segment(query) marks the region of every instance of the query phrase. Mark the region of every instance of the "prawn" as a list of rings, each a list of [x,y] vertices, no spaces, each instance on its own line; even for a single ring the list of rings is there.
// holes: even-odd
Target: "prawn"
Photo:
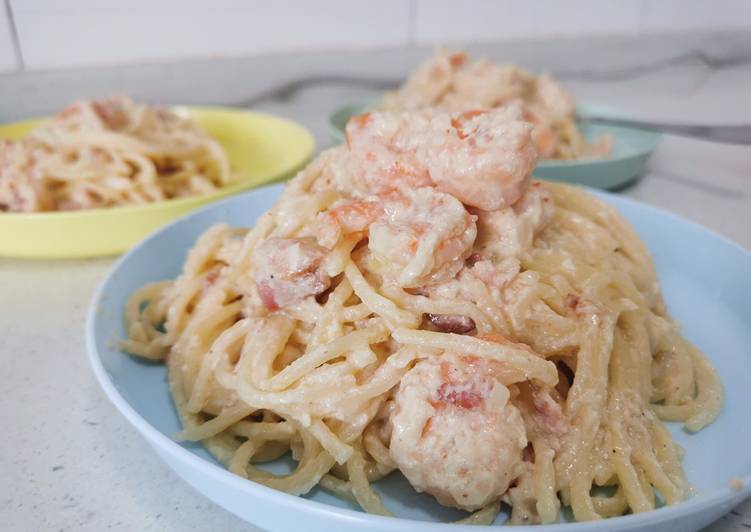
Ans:
[[[516,203],[512,207],[495,211],[475,211],[478,218],[478,230],[477,247],[486,255],[499,259],[510,257],[518,257],[533,246],[534,240],[548,225],[554,216],[554,205],[552,196],[542,185],[539,181],[534,181]]]
[[[500,363],[475,357],[446,352],[441,357],[428,358],[417,363],[403,378],[394,399],[395,406],[390,418],[391,427],[390,455],[397,466],[416,490],[430,493],[442,504],[470,511],[478,509],[500,498],[523,470],[524,450],[528,443],[525,426],[520,411],[511,402],[511,392],[499,379]]]
[[[543,73],[535,79],[534,101],[543,107],[551,115],[553,122],[567,119],[575,115],[575,105],[570,95],[548,73]]]
[[[321,225],[319,242],[330,246],[343,236],[359,232],[368,238],[368,247],[375,260],[374,269],[400,287],[415,287],[438,282],[452,278],[463,267],[465,258],[471,253],[476,235],[475,217],[469,213],[460,202],[450,195],[428,187],[408,189],[365,200],[348,200],[323,213],[320,219]]]
[[[431,186],[454,196],[464,204],[485,210],[496,210],[513,204],[521,197],[528,184],[530,175],[537,162],[537,152],[531,137],[532,125],[522,119],[521,109],[517,104],[489,110],[477,110],[454,114],[432,109],[411,113],[380,112],[361,115],[350,120],[345,130],[352,163],[353,185],[365,194],[379,194],[398,189]]]
[[[398,92],[386,94],[383,104],[384,108],[397,107],[407,110],[412,110],[440,104],[442,99],[450,92],[457,72],[463,67],[468,58],[466,54],[459,52],[455,53],[443,50],[419,66]]]
[[[531,136],[540,158],[545,159],[551,158],[554,156],[559,143],[559,137],[552,126],[553,125],[540,114],[530,109],[525,109],[524,114],[524,119],[535,125]]]

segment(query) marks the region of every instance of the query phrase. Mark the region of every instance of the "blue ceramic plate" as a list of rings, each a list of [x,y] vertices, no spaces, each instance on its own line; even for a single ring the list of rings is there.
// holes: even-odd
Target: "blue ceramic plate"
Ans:
[[[165,367],[141,361],[117,350],[113,340],[124,337],[123,308],[129,295],[145,283],[176,277],[188,251],[199,235],[211,225],[222,221],[234,226],[250,226],[278,197],[282,186],[271,186],[224,200],[188,215],[153,234],[118,261],[92,301],[87,324],[87,343],[92,367],[104,391],[117,408],[181,477],[216,503],[244,519],[268,530],[297,530],[303,522],[308,532],[347,529],[397,532],[437,530],[478,530],[472,527],[436,523],[459,519],[458,512],[441,507],[428,496],[418,494],[396,473],[378,485],[386,504],[400,519],[374,516],[357,511],[353,506],[315,488],[306,498],[294,497],[235,476],[216,463],[199,444],[178,444],[170,437],[180,429],[167,387]],[[751,253],[692,222],[618,196],[598,192],[633,223],[653,253],[670,311],[683,325],[684,334],[708,354],[717,367],[726,388],[727,404],[716,422],[697,434],[689,435],[676,423],[669,426],[675,438],[687,450],[684,464],[689,478],[697,487],[697,495],[684,503],[650,512],[611,519],[604,523],[572,523],[534,527],[536,531],[553,532],[607,530],[695,531],[713,521],[751,493],[751,425],[748,421],[748,406],[751,402],[751,314],[747,311],[751,295]],[[731,478],[742,479],[744,487],[737,492],[730,487]],[[289,465],[281,462],[271,466],[281,473]],[[532,530],[528,528],[508,527],[503,530]]]
[[[647,159],[656,148],[661,135],[654,132],[630,128],[582,122],[580,128],[585,137],[590,141],[594,141],[603,135],[610,135],[614,142],[614,151],[608,158],[585,160],[542,160],[534,171],[535,176],[545,179],[569,182],[604,189],[612,189],[620,187],[639,178],[644,172]],[[374,106],[374,102],[345,105],[334,111],[329,117],[329,128],[332,139],[337,143],[344,142],[344,129],[350,117],[367,111]],[[603,116],[619,116],[617,110],[591,105],[578,105],[577,112],[581,116],[597,114]]]

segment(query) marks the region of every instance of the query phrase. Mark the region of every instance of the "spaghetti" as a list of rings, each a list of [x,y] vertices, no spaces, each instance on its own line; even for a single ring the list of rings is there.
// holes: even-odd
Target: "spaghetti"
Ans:
[[[571,96],[547,73],[536,76],[530,72],[512,64],[496,64],[486,59],[472,60],[466,53],[453,53],[442,50],[419,66],[401,88],[386,95],[382,104],[383,109],[395,111],[406,111],[438,106],[454,113],[479,108],[489,108],[506,105],[512,102],[520,103],[523,107],[526,119],[534,124],[533,139],[541,157],[545,159],[575,159],[602,158],[608,156],[612,150],[612,139],[608,136],[603,136],[593,143],[588,142],[577,125],[575,107]]]
[[[299,496],[318,485],[377,514],[390,514],[371,484],[398,469],[417,490],[432,494],[440,503],[472,512],[465,522],[490,524],[504,503],[511,507],[511,523],[556,523],[562,505],[570,506],[577,521],[651,510],[662,501],[673,505],[691,493],[681,465],[682,452],[659,419],[681,421],[693,432],[710,423],[722,408],[723,392],[717,374],[703,354],[682,337],[666,311],[649,253],[629,224],[609,206],[571,186],[529,180],[535,160],[530,127],[517,109],[495,109],[466,116],[440,112],[376,113],[354,118],[347,127],[348,144],[326,151],[288,185],[278,203],[249,230],[216,225],[200,236],[177,279],[144,286],[127,303],[125,352],[167,363],[170,389],[184,428],[178,437],[201,442],[235,474]],[[256,466],[290,452],[298,466],[291,474],[277,477]]]
[[[166,108],[137,104],[124,96],[102,101],[80,101],[65,109],[20,140],[0,140],[0,212],[28,212],[87,209],[139,204],[186,196],[208,193],[228,183],[233,179],[224,149],[192,120]]]

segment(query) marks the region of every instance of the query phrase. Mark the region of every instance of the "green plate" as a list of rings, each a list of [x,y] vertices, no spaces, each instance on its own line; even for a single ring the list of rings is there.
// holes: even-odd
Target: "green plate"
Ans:
[[[605,134],[610,135],[614,142],[613,154],[605,159],[576,160],[542,160],[534,171],[536,177],[547,179],[581,184],[602,189],[611,189],[618,188],[639,178],[644,172],[647,159],[655,150],[661,135],[655,132],[623,127],[582,122],[578,125],[587,140],[593,141]],[[349,117],[366,112],[375,106],[374,102],[348,104],[339,108],[330,115],[329,126],[331,137],[337,143],[344,142],[344,130]],[[618,117],[617,111],[608,109],[600,113],[601,107],[592,105],[580,105],[578,109],[579,114],[584,116],[595,113]]]

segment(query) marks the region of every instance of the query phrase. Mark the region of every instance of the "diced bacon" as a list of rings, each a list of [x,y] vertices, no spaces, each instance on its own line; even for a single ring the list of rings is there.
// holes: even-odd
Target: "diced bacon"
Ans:
[[[261,280],[256,283],[257,290],[262,301],[267,308],[272,311],[278,310],[287,306],[301,301],[310,296],[315,296],[325,291],[328,287],[330,282],[329,278],[317,272],[294,276],[286,278],[277,278]]]
[[[302,300],[309,296],[315,296],[325,291],[330,283],[330,278],[322,272],[318,268],[326,252],[325,248],[317,245],[313,239],[295,238],[286,239],[278,238],[269,238],[260,244],[256,250],[252,272],[261,301],[269,310],[274,311]]]
[[[269,281],[261,281],[256,284],[257,289],[262,302],[269,310],[274,311],[279,309],[279,306],[276,302],[273,289]]]
[[[203,279],[203,285],[205,289],[206,289],[213,285],[216,281],[220,275],[222,267],[220,266],[216,266],[206,273]]]
[[[483,402],[483,397],[480,392],[473,389],[458,389],[454,386],[444,382],[437,391],[438,400],[437,405],[444,405],[449,404],[464,409],[471,409],[480,406]]]
[[[465,261],[465,265],[470,268],[476,264],[478,262],[479,262],[486,259],[485,258],[482,254],[478,253],[472,253]]]
[[[449,56],[449,61],[450,65],[454,68],[458,68],[464,65],[468,59],[467,54],[461,52],[457,52]]]
[[[546,392],[535,391],[532,395],[532,400],[534,408],[541,425],[551,433],[557,436],[565,435],[568,431],[568,425],[560,405]]]
[[[433,314],[427,313],[426,317],[430,323],[443,332],[459,334],[466,334],[476,329],[476,324],[472,319],[466,316],[445,314]]]
[[[119,101],[115,99],[110,100],[96,101],[92,101],[92,107],[103,123],[108,129],[117,131],[123,129],[128,123],[128,117]]]
[[[580,299],[578,295],[571,293],[566,296],[566,297],[564,301],[566,306],[573,310],[578,306],[579,302]]]

